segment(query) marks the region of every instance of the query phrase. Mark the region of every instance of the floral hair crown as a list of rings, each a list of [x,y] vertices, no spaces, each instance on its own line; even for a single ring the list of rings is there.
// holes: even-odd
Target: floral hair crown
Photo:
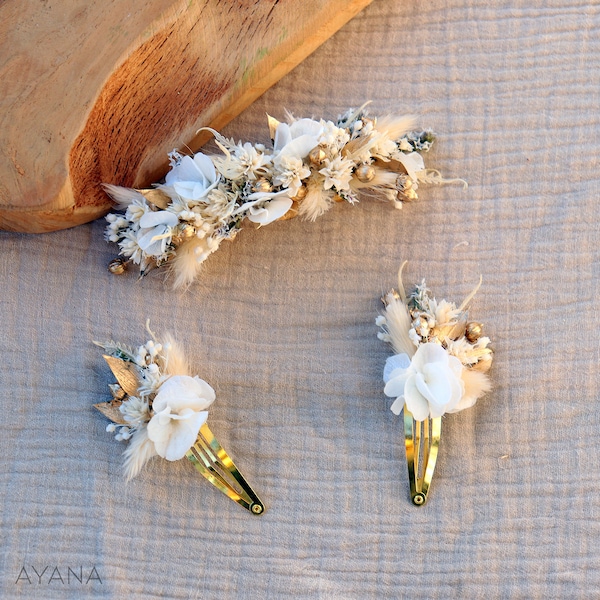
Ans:
[[[182,287],[191,283],[208,256],[217,250],[222,240],[233,240],[246,220],[262,227],[274,221],[300,216],[313,221],[339,202],[357,203],[359,194],[369,193],[385,197],[400,209],[404,201],[415,200],[419,183],[437,184],[464,181],[443,179],[438,171],[426,168],[422,155],[430,149],[435,137],[431,131],[414,131],[414,117],[400,116],[369,117],[365,105],[357,110],[351,109],[334,122],[306,118],[296,119],[290,113],[286,124],[268,116],[272,148],[261,144],[235,142],[210,129],[223,155],[211,155],[200,152],[190,156],[174,151],[170,154],[171,168],[162,184],[155,184],[152,189],[136,190],[105,184],[106,191],[124,213],[107,214],[106,240],[119,244],[121,258],[111,261],[108,269],[117,274],[124,272],[127,261],[139,265],[141,277],[157,266],[170,264],[174,273],[174,287]]]
[[[404,407],[405,443],[412,503],[422,506],[426,501],[436,462],[441,433],[441,417],[446,413],[453,413],[473,406],[480,397],[492,388],[487,373],[492,363],[493,353],[489,347],[490,339],[482,334],[482,324],[468,320],[467,307],[481,285],[481,281],[459,307],[445,300],[438,301],[431,295],[424,281],[407,296],[402,281],[403,263],[398,275],[398,290],[391,290],[382,298],[385,308],[383,315],[377,318],[376,323],[381,329],[377,337],[391,344],[396,354],[387,359],[384,370],[385,394],[396,399],[390,409],[398,416]]]
[[[157,455],[169,461],[175,461],[185,457],[191,461],[199,472],[228,497],[255,514],[264,513],[264,505],[207,426],[208,409],[215,399],[215,392],[208,383],[196,376],[191,376],[186,358],[176,342],[167,335],[164,344],[158,342],[151,331],[152,339],[135,350],[116,342],[96,343],[105,350],[104,357],[118,382],[109,386],[113,400],[93,405],[110,420],[107,431],[114,433],[117,440],[130,440],[125,455],[124,472],[128,480],[136,476],[148,460]]]

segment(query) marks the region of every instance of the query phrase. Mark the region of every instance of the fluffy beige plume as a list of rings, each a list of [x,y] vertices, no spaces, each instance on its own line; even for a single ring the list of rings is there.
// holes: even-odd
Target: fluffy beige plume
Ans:
[[[184,352],[179,344],[169,333],[164,336],[164,345],[169,345],[169,350],[165,354],[165,360],[164,373],[167,375],[185,375],[190,376],[189,364]]]
[[[396,141],[406,134],[415,129],[416,125],[417,117],[413,115],[403,115],[399,116],[395,115],[386,115],[388,116],[379,117],[376,122],[376,130],[390,140]]]
[[[333,192],[327,190],[323,190],[322,181],[315,180],[311,178],[307,186],[307,194],[300,202],[298,208],[298,214],[307,220],[314,221],[332,207]]]
[[[386,327],[390,337],[390,342],[392,346],[397,354],[406,353],[410,358],[414,355],[416,348],[409,336],[409,332],[411,325],[411,318],[408,309],[402,300],[397,298],[391,298],[386,307],[384,314],[386,321]]]
[[[487,375],[478,371],[466,368],[463,368],[462,373],[462,378],[464,385],[464,393],[460,405],[460,409],[472,407],[480,397],[491,390],[491,383]]]
[[[198,261],[198,253],[204,251],[206,246],[206,241],[195,237],[180,245],[171,263],[171,271],[174,276],[173,289],[186,288],[193,282],[201,267],[201,262]]]
[[[114,202],[117,208],[124,211],[130,205],[133,200],[145,200],[144,196],[136,190],[109,184],[103,184],[102,186],[104,190]]]
[[[146,462],[152,457],[157,455],[154,444],[148,437],[146,425],[136,430],[131,438],[127,447],[124,453],[125,460],[123,466],[126,479],[128,481],[137,476]]]

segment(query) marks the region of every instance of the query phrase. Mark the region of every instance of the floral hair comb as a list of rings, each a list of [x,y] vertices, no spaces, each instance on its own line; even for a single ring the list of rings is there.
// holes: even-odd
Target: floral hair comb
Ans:
[[[111,421],[106,430],[115,434],[117,440],[130,440],[125,455],[124,472],[128,480],[136,476],[149,459],[157,455],[170,461],[188,458],[200,473],[222,492],[242,506],[257,515],[264,512],[264,505],[207,426],[208,408],[216,398],[213,388],[199,377],[190,375],[187,360],[176,342],[167,336],[164,344],[159,343],[150,331],[153,339],[135,350],[114,342],[96,343],[105,350],[104,357],[118,382],[109,386],[113,400],[93,405]]]
[[[473,406],[480,397],[492,388],[487,373],[492,363],[493,353],[489,347],[490,339],[482,335],[482,324],[468,320],[467,307],[481,285],[481,281],[459,307],[445,300],[438,301],[431,295],[424,281],[407,296],[402,281],[403,262],[398,275],[398,290],[391,290],[382,299],[385,306],[384,314],[376,319],[376,323],[382,330],[377,337],[391,344],[396,354],[387,359],[383,375],[386,395],[395,398],[390,410],[398,416],[404,408],[404,430],[411,498],[415,505],[425,504],[435,467],[441,435],[441,417],[446,413],[453,413]]]
[[[422,154],[430,149],[434,139],[432,131],[414,131],[414,118],[409,116],[369,117],[364,106],[357,110],[351,109],[335,121],[296,119],[288,113],[288,124],[268,116],[272,147],[258,144],[235,142],[210,129],[223,155],[210,155],[200,152],[190,156],[174,151],[170,154],[171,166],[163,184],[157,184],[151,189],[136,190],[105,184],[106,191],[124,213],[107,215],[106,239],[119,245],[121,257],[110,262],[109,270],[116,274],[123,273],[128,262],[139,265],[141,277],[157,266],[168,264],[173,268],[175,287],[186,286],[194,280],[202,263],[227,239],[233,240],[246,221],[262,226],[298,215],[313,221],[338,202],[356,203],[360,193],[383,196],[400,209],[403,202],[416,199],[418,184],[423,183],[437,184],[464,181],[443,179],[438,171],[425,168]]]

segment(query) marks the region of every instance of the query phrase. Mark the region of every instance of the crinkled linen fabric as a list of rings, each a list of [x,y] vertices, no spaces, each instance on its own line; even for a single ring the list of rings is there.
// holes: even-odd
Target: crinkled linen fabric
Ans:
[[[338,205],[314,223],[292,220],[246,230],[208,259],[199,282],[184,293],[174,293],[157,273],[138,283],[134,274],[114,278],[104,268],[116,249],[103,241],[103,221],[40,237],[0,232],[0,388],[2,392],[0,597],[5,598],[335,599],[600,598],[600,461],[597,450],[599,378],[598,312],[600,235],[598,227],[599,175],[600,5],[582,0],[545,2],[462,0],[374,2],[228,126],[223,133],[237,139],[268,142],[265,112],[283,119],[285,107],[296,115],[330,118],[372,99],[372,113],[415,113],[440,136],[427,161],[447,175],[466,178],[470,186],[420,187],[420,199],[398,211],[386,202],[365,198],[356,206]],[[392,414],[383,392],[382,369],[390,350],[376,337],[380,295],[394,284],[399,263],[407,258],[405,281],[426,280],[437,296],[460,302],[483,276],[472,311],[495,342],[494,390],[470,410],[444,417],[439,460],[427,506],[418,509],[409,502],[401,418]],[[156,332],[171,331],[186,348],[197,373],[217,390],[208,423],[269,507],[260,518],[245,512],[202,479],[188,462],[153,461],[135,481],[126,485],[121,475],[122,447],[105,430],[106,420],[90,406],[107,398],[111,376],[92,340],[146,341],[146,318]]]

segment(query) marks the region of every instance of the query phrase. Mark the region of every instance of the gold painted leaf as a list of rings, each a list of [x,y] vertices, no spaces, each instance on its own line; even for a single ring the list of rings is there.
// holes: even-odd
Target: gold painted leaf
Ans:
[[[127,423],[124,419],[122,414],[119,409],[122,403],[122,400],[113,400],[113,401],[98,403],[93,405],[94,407],[112,422],[118,424],[127,425]]]
[[[161,209],[166,209],[171,200],[169,196],[159,189],[139,189],[141,190],[136,190],[144,196],[148,202]]]
[[[124,392],[130,396],[137,396],[137,391],[141,384],[140,368],[132,362],[127,361],[114,357],[103,355],[110,368]]]

